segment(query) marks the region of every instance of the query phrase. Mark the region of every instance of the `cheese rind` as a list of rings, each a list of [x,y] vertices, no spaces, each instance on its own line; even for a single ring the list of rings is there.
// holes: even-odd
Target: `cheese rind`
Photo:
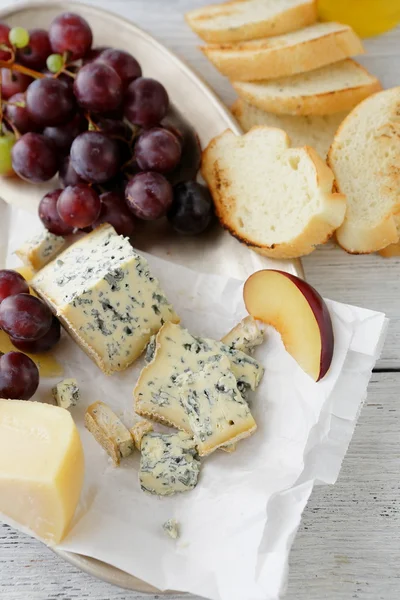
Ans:
[[[153,431],[153,426],[151,422],[146,420],[141,420],[134,425],[130,430],[133,439],[136,447],[139,451],[141,449],[141,445],[144,435]]]
[[[142,371],[134,391],[134,397],[135,411],[141,415],[191,433],[188,416],[181,402],[179,389],[176,383],[177,377],[183,373],[188,372],[196,373],[203,370],[208,361],[215,361],[217,357],[227,356],[230,364],[230,368],[238,383],[238,387],[240,391],[250,388],[254,390],[262,378],[263,368],[255,359],[242,352],[230,348],[221,342],[213,340],[193,337],[186,329],[171,323],[163,325],[156,338],[156,350],[152,361]]]
[[[75,340],[106,374],[124,370],[142,353],[151,337],[166,322],[180,322],[155,277],[151,274],[147,261],[133,250],[128,239],[118,236],[111,226],[103,225],[71,246],[54,261],[41,270],[32,281],[33,288],[50,306]]]
[[[191,490],[196,486],[200,469],[200,462],[197,457],[196,445],[194,439],[189,435],[183,432],[169,434],[153,433],[145,434],[142,440],[141,447],[141,458],[139,476],[139,480],[142,490],[157,495],[166,496]]]
[[[179,389],[181,403],[187,415],[190,429],[193,433],[200,456],[204,456],[223,446],[228,443],[234,443],[254,432],[256,428],[256,424],[251,414],[247,403],[238,389],[235,377],[230,370],[230,362],[226,356],[217,356],[215,360],[208,362],[201,371],[183,373],[177,377],[176,382]]]
[[[78,431],[69,412],[56,406],[35,402],[0,399],[0,512],[22,526],[27,528],[50,545],[60,542],[67,532],[79,500],[84,478],[84,458],[82,446]]]
[[[102,402],[95,402],[87,408],[85,415],[85,426],[92,434],[98,442],[112,459],[115,465],[118,466],[122,458],[129,456],[134,451],[134,442],[130,432],[108,405]]]
[[[44,229],[42,232],[26,242],[19,248],[15,252],[25,265],[34,271],[38,271],[55,258],[60,253],[67,243],[64,237],[55,235]]]
[[[65,379],[52,388],[52,394],[54,399],[60,407],[67,409],[77,404],[80,398],[80,391],[78,386],[77,379],[69,378]]]
[[[256,320],[251,315],[245,318],[220,340],[231,349],[241,351],[247,354],[250,354],[254,351],[255,347],[263,343],[264,339],[264,333],[260,330]]]

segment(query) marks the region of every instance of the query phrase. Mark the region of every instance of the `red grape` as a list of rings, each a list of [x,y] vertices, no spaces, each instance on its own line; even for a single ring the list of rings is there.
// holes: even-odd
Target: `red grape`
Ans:
[[[25,94],[23,93],[19,93],[14,95],[9,99],[7,104],[5,105],[4,112],[5,117],[12,123],[21,134],[27,133],[29,131],[36,131],[40,130],[40,126],[33,121],[28,112],[26,107]]]
[[[113,68],[119,76],[125,89],[131,81],[141,76],[142,72],[141,68],[137,60],[129,53],[119,50],[110,48],[103,51],[96,60],[106,64]]]
[[[77,113],[72,120],[65,124],[54,127],[46,127],[43,132],[45,136],[52,140],[60,155],[64,155],[68,154],[73,140],[86,128],[87,130],[87,122],[81,114]]]
[[[38,339],[33,341],[22,340],[15,338],[11,338],[12,344],[19,350],[26,353],[32,354],[46,352],[53,348],[59,340],[61,335],[61,330],[60,323],[57,318],[58,317],[53,316],[51,325],[49,331],[45,335]]]
[[[100,47],[95,47],[88,51],[85,56],[83,60],[83,65],[90,63],[88,62],[92,62],[98,58],[102,52],[109,49],[109,47],[107,46],[98,46]]]
[[[11,47],[9,40],[9,37],[10,27],[5,24],[0,22],[0,45],[5,45]],[[0,60],[5,61],[9,60],[11,57],[11,53],[6,51],[7,50],[0,50]]]
[[[58,79],[44,78],[35,81],[27,88],[26,99],[26,103],[27,109],[33,120],[40,125],[45,126],[57,126],[67,123],[72,117],[76,106],[73,94],[69,86],[64,82]]]
[[[46,229],[55,235],[64,236],[71,234],[74,228],[66,224],[61,218],[57,209],[57,201],[63,189],[55,189],[48,193],[41,199],[38,210],[39,216]]]
[[[213,216],[213,202],[208,188],[194,181],[191,181],[178,184],[174,188],[174,201],[168,213],[168,219],[176,231],[181,234],[194,235],[201,233],[209,226]]]
[[[173,199],[173,192],[172,187],[162,174],[154,172],[141,172],[132,177],[126,186],[125,195],[126,202],[128,207],[133,214],[141,219],[148,220],[158,219],[166,214],[172,203]]]
[[[74,92],[79,104],[87,110],[100,113],[111,111],[119,107],[122,101],[123,93],[121,79],[114,69],[106,64],[98,62],[91,62],[80,69],[74,83]]]
[[[64,189],[60,195],[57,204],[57,209],[60,216],[64,222],[73,227],[81,229],[92,225],[99,216],[101,208],[101,202],[99,197],[95,190],[89,186],[84,184],[80,184],[73,186],[69,186]]]
[[[70,185],[76,185],[80,183],[86,183],[76,172],[73,168],[71,164],[70,158],[68,155],[63,161],[60,167],[59,173],[59,177],[60,183],[63,187]]]
[[[109,118],[105,118],[101,117],[100,119],[96,119],[96,124],[104,134],[105,133],[110,137],[118,138],[127,141],[129,141],[132,136],[132,130],[127,124],[120,120],[116,120]]]
[[[21,93],[25,91],[33,80],[32,78],[26,75],[6,68],[1,68],[2,90],[2,96],[4,100],[7,100],[17,93]]]
[[[17,272],[13,270],[4,269],[0,271],[0,303],[9,296],[15,295],[21,293],[29,293],[29,287],[24,277]]]
[[[34,182],[42,182],[51,179],[56,173],[58,169],[58,158],[53,143],[47,138],[41,134],[29,132],[23,135],[16,143],[12,149],[12,163],[14,171],[23,179]]]
[[[164,173],[171,171],[178,165],[181,157],[181,144],[175,135],[167,130],[159,127],[146,130],[139,136],[135,146],[135,158],[138,165],[141,170],[149,170]]]
[[[18,294],[5,298],[0,305],[0,324],[4,331],[14,338],[25,340],[36,340],[42,337],[49,331],[52,320],[52,315],[50,310],[44,302],[35,296],[25,293]]]
[[[45,68],[47,58],[52,52],[48,34],[46,30],[42,29],[34,29],[29,31],[29,44],[17,52],[17,59],[19,63],[32,69],[40,71]]]
[[[118,173],[120,166],[120,153],[117,141],[100,132],[88,131],[79,135],[72,144],[70,155],[72,167],[78,175],[88,182],[97,183],[102,183],[112,178]]]
[[[120,235],[130,237],[135,229],[135,219],[128,209],[124,201],[123,193],[112,191],[101,194],[100,199],[102,203],[100,215],[93,225],[93,229],[104,223],[108,223],[113,226],[116,232]]]
[[[13,399],[28,400],[33,396],[37,389],[39,384],[39,372],[37,367],[33,361],[27,356],[19,352],[9,352],[0,357],[0,398]]]
[[[124,108],[125,115],[129,121],[136,125],[146,128],[155,127],[165,116],[168,109],[169,101],[167,92],[163,85],[154,79],[139,77],[130,83],[126,92]]]
[[[77,14],[71,13],[63,13],[55,18],[52,22],[49,29],[49,37],[53,52],[58,53],[62,55],[68,51],[70,60],[73,61],[82,58],[90,50],[92,42],[92,31],[87,21]]]

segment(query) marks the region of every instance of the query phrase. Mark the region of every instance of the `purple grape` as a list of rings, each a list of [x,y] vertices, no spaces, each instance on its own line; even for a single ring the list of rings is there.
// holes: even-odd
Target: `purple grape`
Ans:
[[[23,48],[18,50],[17,57],[18,62],[27,67],[37,71],[44,69],[46,65],[46,58],[53,52],[50,43],[49,36],[46,30],[42,29],[34,29],[29,31],[29,44]]]
[[[126,92],[124,106],[125,117],[132,123],[147,129],[156,126],[165,116],[168,109],[169,101],[167,92],[163,85],[154,79],[140,77],[130,83]]]
[[[99,216],[101,208],[101,202],[99,197],[95,190],[86,184],[81,184],[74,186],[69,186],[64,189],[60,195],[57,202],[57,210],[62,220],[68,225],[81,229],[91,226]]]
[[[126,202],[129,209],[134,215],[143,220],[154,220],[166,215],[173,201],[173,191],[170,184],[163,175],[155,172],[143,172],[135,175],[130,180],[126,186],[125,195]]]
[[[67,123],[72,117],[76,108],[75,100],[70,88],[67,84],[58,79],[43,78],[34,81],[28,88],[26,95],[26,104],[28,112],[33,120],[41,126],[57,126]]]
[[[13,399],[28,400],[33,396],[37,389],[39,384],[39,372],[37,367],[33,361],[27,356],[19,352],[9,352],[0,357],[0,398]]]
[[[66,187],[70,185],[76,185],[82,183],[87,183],[76,173],[71,164],[70,157],[66,156],[61,164],[59,172],[59,180],[62,187]]]
[[[46,304],[38,298],[32,295],[25,293],[18,294],[5,298],[0,305],[0,325],[4,331],[14,338],[32,341],[44,336],[49,331],[52,320],[52,314]]]
[[[92,32],[90,27],[86,20],[77,14],[71,13],[63,13],[55,18],[52,22],[49,29],[49,37],[53,52],[63,55],[67,51],[71,62],[84,57],[91,47],[92,41]]]
[[[79,135],[72,144],[70,153],[71,165],[78,175],[88,182],[95,183],[101,183],[110,179],[116,175],[120,168],[120,152],[118,144],[115,140],[100,132],[88,131]]]
[[[174,199],[167,216],[172,226],[178,233],[186,235],[195,235],[201,233],[208,227],[212,220],[213,216],[213,204],[210,192],[205,186],[193,181],[180,183],[174,187]]]
[[[12,149],[12,165],[15,172],[23,179],[36,183],[46,181],[52,178],[56,173],[58,169],[58,158],[53,143],[47,138],[41,134],[29,132],[23,135],[15,144]]]
[[[180,143],[174,134],[167,130],[162,128],[153,128],[142,132],[135,145],[135,158],[138,165],[141,170],[149,170],[164,173],[170,172],[177,167],[181,157],[181,147]]]
[[[86,127],[87,130],[87,122],[81,114],[77,113],[72,120],[65,124],[54,127],[46,127],[43,132],[45,136],[52,140],[60,155],[64,155],[68,154],[73,141]]]
[[[5,298],[21,293],[25,293],[29,294],[29,287],[24,277],[14,270],[4,269],[0,271],[0,304]]]
[[[30,131],[34,132],[40,130],[40,126],[33,121],[27,110],[26,106],[25,93],[17,93],[10,98],[5,106],[4,113],[5,117],[14,125],[21,135]]]
[[[16,94],[25,92],[30,84],[34,81],[30,76],[5,68],[1,68],[2,90],[2,99],[7,100]]]
[[[103,51],[96,60],[98,62],[102,62],[113,68],[119,76],[122,82],[123,87],[126,88],[130,82],[141,76],[142,72],[141,68],[137,60],[130,54],[120,50],[110,48]]]
[[[101,202],[102,202],[100,215],[93,225],[93,229],[104,223],[108,223],[113,226],[116,232],[120,235],[129,237],[133,234],[135,227],[135,219],[128,209],[125,202],[123,193],[120,193],[115,191],[111,191],[102,194],[100,197]]]
[[[55,189],[44,196],[40,202],[38,211],[39,217],[47,230],[55,235],[66,236],[73,232],[74,228],[66,224],[61,218],[58,212],[57,207],[58,199],[63,189]]]
[[[53,348],[59,341],[61,334],[60,322],[58,320],[54,315],[52,318],[52,323],[48,332],[39,339],[32,341],[21,340],[16,338],[10,338],[13,345],[22,352],[32,354],[47,352]]]
[[[11,45],[9,41],[9,37],[10,27],[4,23],[0,22],[0,45],[4,46],[8,46],[11,50]],[[0,60],[3,61],[8,61],[11,57],[11,53],[6,50],[0,50]]]
[[[123,96],[122,81],[114,69],[104,63],[96,62],[91,62],[80,69],[74,83],[74,92],[78,102],[84,109],[98,113],[103,113],[117,109],[121,104]]]

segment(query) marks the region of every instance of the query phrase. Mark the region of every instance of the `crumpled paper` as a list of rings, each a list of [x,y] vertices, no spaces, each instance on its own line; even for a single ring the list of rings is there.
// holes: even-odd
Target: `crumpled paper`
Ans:
[[[315,483],[335,483],[363,402],[372,369],[380,353],[387,321],[382,313],[328,301],[334,329],[335,347],[332,365],[326,377],[317,384],[301,370],[284,348],[278,333],[268,327],[265,342],[254,355],[265,366],[265,374],[257,391],[250,396],[250,406],[259,428],[253,436],[239,443],[237,450],[230,455],[219,450],[203,461],[199,483],[194,491],[168,498],[153,497],[141,492],[138,482],[139,452],[123,461],[120,468],[115,468],[83,424],[85,408],[97,399],[107,402],[129,427],[134,421],[132,391],[143,364],[142,359],[123,373],[107,378],[67,335],[63,335],[55,355],[65,367],[66,375],[77,378],[81,391],[81,403],[70,410],[80,431],[85,453],[86,471],[84,487],[72,530],[58,548],[96,558],[134,575],[162,590],[175,589],[217,600],[276,600],[285,587],[289,552],[305,506]],[[243,281],[221,276],[202,274],[146,254],[153,272],[157,276],[185,326],[193,333],[219,339],[246,315],[242,297]],[[0,261],[10,267],[20,264],[12,252],[40,227],[37,218],[21,211],[2,206]],[[177,541],[167,538],[161,526],[170,517],[179,521],[181,534]],[[42,379],[36,400],[50,401],[53,380]]]

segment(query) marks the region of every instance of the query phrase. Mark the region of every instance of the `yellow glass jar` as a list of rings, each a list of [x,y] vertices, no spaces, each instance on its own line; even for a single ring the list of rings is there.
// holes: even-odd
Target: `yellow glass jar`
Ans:
[[[362,37],[367,37],[380,34],[391,29],[400,23],[400,0],[318,0],[319,18],[324,21],[336,21],[351,25],[356,32]]]

